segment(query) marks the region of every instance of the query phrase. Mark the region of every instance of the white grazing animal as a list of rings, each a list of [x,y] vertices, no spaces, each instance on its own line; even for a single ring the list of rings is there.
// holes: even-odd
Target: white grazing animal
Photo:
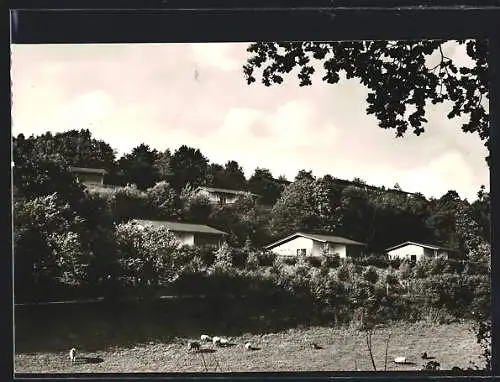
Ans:
[[[252,350],[252,344],[250,342],[246,342],[248,343],[244,343],[246,344],[244,345],[246,350]]]
[[[229,340],[225,338],[220,338],[220,342],[219,340],[220,345],[224,346],[229,344]]]
[[[395,357],[394,360],[395,363],[404,364],[407,362],[406,357]]]
[[[216,336],[215,335],[212,339],[213,344],[216,345],[220,344],[221,338]]]
[[[71,348],[69,352],[69,357],[72,363],[73,362],[76,360],[76,350],[75,348]]]
[[[204,341],[208,342],[213,340],[212,339],[210,336],[204,334],[203,335],[202,334],[200,338],[203,342]]]

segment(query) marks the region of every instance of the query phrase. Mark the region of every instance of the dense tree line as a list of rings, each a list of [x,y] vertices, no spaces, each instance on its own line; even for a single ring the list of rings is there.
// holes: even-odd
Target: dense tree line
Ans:
[[[199,150],[184,145],[173,152],[167,150],[160,152],[142,143],[119,159],[109,144],[93,138],[88,130],[72,130],[64,133],[25,137],[21,134],[13,140],[14,182],[18,192],[14,206],[16,276],[17,292],[27,294],[38,285],[48,288],[60,283],[70,286],[78,285],[97,290],[108,287],[119,269],[115,259],[121,242],[117,237],[120,232],[116,227],[134,218],[181,221],[210,225],[228,233],[228,246],[237,249],[257,249],[277,238],[299,231],[336,234],[367,243],[368,255],[378,259],[385,248],[406,240],[421,241],[439,244],[455,249],[466,258],[473,259],[480,251],[471,250],[489,241],[489,195],[482,187],[474,203],[460,198],[454,190],[437,199],[403,192],[397,187],[386,189],[367,185],[360,178],[349,182],[336,179],[329,175],[315,177],[311,171],[299,170],[293,182],[274,178],[268,169],[257,168],[247,180],[238,162],[230,160],[223,166],[210,162]],[[200,185],[252,191],[261,197],[244,196],[231,205],[214,205],[194,191]],[[67,169],[71,165],[104,169],[108,172],[106,183],[115,187],[84,189]]]

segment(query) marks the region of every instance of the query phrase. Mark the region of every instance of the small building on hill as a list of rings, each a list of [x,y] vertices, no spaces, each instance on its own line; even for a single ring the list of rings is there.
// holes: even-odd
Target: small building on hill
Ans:
[[[389,260],[398,259],[407,259],[413,261],[418,261],[425,257],[430,258],[443,257],[447,259],[453,256],[455,251],[441,246],[431,244],[427,244],[409,241],[402,243],[397,245],[386,249]]]
[[[107,172],[103,169],[90,168],[80,167],[75,167],[71,166],[73,167],[69,167],[69,171],[73,173],[76,177],[77,181],[85,185],[104,185],[104,176]]]
[[[238,198],[242,196],[249,196],[256,197],[258,196],[247,191],[226,189],[201,186],[196,189],[196,194],[205,196],[209,199],[211,203],[218,204],[231,204],[235,203]]]
[[[264,249],[273,252],[279,256],[305,256],[320,257],[325,253],[338,254],[340,258],[355,257],[362,255],[365,244],[352,240],[338,236],[314,234],[298,232],[267,245]]]
[[[162,226],[167,228],[179,240],[181,244],[194,246],[209,245],[221,246],[227,233],[205,225],[185,223],[165,221],[144,220],[134,219],[133,221],[142,226],[150,225],[151,226]]]

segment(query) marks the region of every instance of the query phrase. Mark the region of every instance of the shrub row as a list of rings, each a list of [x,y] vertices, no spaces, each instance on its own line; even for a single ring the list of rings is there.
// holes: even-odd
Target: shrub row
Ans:
[[[489,279],[486,272],[472,273],[475,268],[464,265],[463,269],[456,263],[440,259],[414,264],[402,262],[397,270],[392,268],[384,270],[372,265],[364,266],[356,259],[342,261],[337,255],[328,255],[320,259],[301,257],[291,259],[249,249],[235,249],[225,245],[220,248],[180,247],[174,236],[163,227],[149,227],[141,228],[133,223],[125,223],[117,226],[115,233],[115,247],[108,259],[107,267],[99,266],[107,272],[96,278],[93,290],[99,295],[105,294],[114,298],[120,295],[134,294],[142,296],[153,296],[170,288],[172,293],[194,295],[199,294],[216,296],[227,294],[261,296],[256,301],[264,301],[271,296],[281,295],[296,303],[299,311],[304,303],[314,307],[314,314],[334,315],[336,321],[352,318],[352,313],[358,309],[365,311],[367,317],[383,320],[399,318],[410,319],[430,310],[436,311],[443,310],[456,316],[462,316],[471,312],[471,308],[485,312],[489,306]],[[72,264],[80,258],[76,255],[68,257]],[[87,274],[87,283],[81,283],[82,290],[91,283]],[[79,272],[89,267],[77,267]],[[64,268],[67,273],[73,268]]]

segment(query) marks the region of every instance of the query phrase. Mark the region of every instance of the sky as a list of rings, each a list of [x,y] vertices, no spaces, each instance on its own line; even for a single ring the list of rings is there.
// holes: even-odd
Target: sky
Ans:
[[[312,86],[299,87],[296,77],[289,77],[283,84],[270,87],[257,83],[247,86],[241,67],[250,56],[246,51],[248,43],[201,43],[197,44],[145,44],[11,45],[12,117],[12,134],[39,135],[48,131],[55,133],[75,129],[90,129],[94,138],[105,140],[121,155],[142,143],[161,151],[169,149],[173,152],[183,144],[198,148],[212,162],[222,164],[235,159],[242,167],[248,179],[257,167],[269,169],[275,177],[283,175],[292,180],[300,169],[311,170],[315,176],[331,175],[343,179],[360,178],[373,185],[391,187],[398,183],[405,191],[420,192],[428,197],[440,197],[449,190],[456,190],[463,199],[474,200],[481,185],[489,189],[489,171],[485,161],[487,152],[478,136],[462,132],[460,120],[449,120],[446,116],[449,107],[441,105],[430,107],[425,133],[418,137],[409,131],[403,138],[396,138],[394,130],[381,130],[375,117],[366,113],[367,89],[356,80],[343,80],[337,85],[326,84],[317,79]],[[470,63],[461,45],[448,44],[444,52],[457,62]]]

